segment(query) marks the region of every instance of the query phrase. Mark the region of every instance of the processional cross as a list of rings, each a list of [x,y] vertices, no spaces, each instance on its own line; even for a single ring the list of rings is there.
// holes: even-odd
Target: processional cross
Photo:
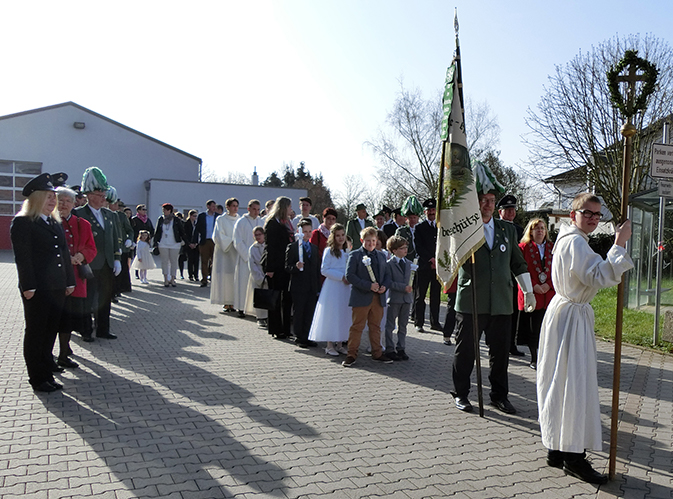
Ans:
[[[620,224],[627,220],[628,200],[630,190],[632,146],[633,136],[637,133],[637,129],[632,123],[632,117],[639,111],[645,111],[648,97],[654,90],[658,72],[655,66],[647,61],[637,56],[637,51],[629,50],[619,64],[607,73],[608,83],[613,104],[626,118],[626,122],[621,128],[621,133],[625,138],[623,164]],[[609,476],[612,480],[615,474],[618,426],[621,359],[622,333],[625,282],[623,276],[617,291],[616,325],[615,336],[615,353],[613,377],[612,410],[609,461]],[[626,103],[622,95],[619,86],[620,83],[626,83]],[[643,82],[640,95],[636,95],[636,86],[638,82]],[[621,73],[626,70],[626,74]]]

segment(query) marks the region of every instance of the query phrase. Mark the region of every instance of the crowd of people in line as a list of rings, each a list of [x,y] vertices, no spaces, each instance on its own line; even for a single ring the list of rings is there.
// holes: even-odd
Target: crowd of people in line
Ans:
[[[515,224],[516,198],[507,194],[496,204],[496,191],[484,189],[478,193],[485,242],[475,253],[473,276],[469,265],[462,266],[455,281],[445,289],[448,304],[444,325],[439,320],[441,287],[436,277],[435,247],[437,243],[436,200],[429,199],[422,203],[410,195],[399,209],[384,208],[369,219],[364,203],[357,206],[357,216],[342,226],[333,207],[323,210],[320,220],[311,213],[311,198],[300,197],[301,212],[295,215],[289,198],[281,196],[264,204],[252,199],[241,217],[237,198],[227,199],[223,207],[209,199],[204,212],[190,211],[185,219],[167,202],[155,226],[148,218],[146,206],[138,205],[134,216],[122,205],[100,168],[87,168],[80,186],[66,188],[67,175],[45,173],[28,182],[22,191],[27,200],[12,222],[11,233],[26,321],[24,352],[30,384],[39,393],[63,389],[52,373],[75,367],[70,346],[71,332],[79,332],[84,342],[117,338],[110,330],[110,305],[124,292],[131,291],[131,270],[142,284],[148,284],[147,271],[155,267],[154,256],[160,256],[164,287],[175,287],[178,269],[183,280],[185,262],[189,280],[210,288],[210,302],[222,307],[220,314],[255,315],[259,326],[279,340],[292,338],[299,347],[310,348],[324,342],[327,356],[345,355],[342,365],[351,368],[358,358],[362,333],[368,329],[371,359],[385,364],[409,360],[406,339],[409,319],[419,333],[425,332],[426,298],[429,291],[430,329],[442,331],[445,345],[456,342],[452,367],[455,406],[463,412],[473,411],[468,397],[475,360],[473,329],[485,335],[488,348],[491,405],[507,414],[517,413],[508,398],[509,355],[522,355],[516,343],[529,346],[530,367],[537,370],[539,411],[543,443],[549,449],[547,463],[591,483],[604,483],[605,476],[596,472],[585,458],[584,449],[600,449],[601,443],[593,320],[589,302],[599,289],[616,284],[633,263],[623,249],[630,235],[629,222],[617,228],[615,244],[605,261],[588,247],[588,236],[601,220],[600,199],[586,193],[573,200],[570,226],[563,227],[553,247],[544,219],[532,218],[525,229]],[[274,305],[256,303],[261,295],[257,290],[268,290]],[[475,286],[477,310],[473,310],[471,287]],[[52,352],[58,336],[60,352],[55,359]],[[493,218],[497,206],[500,218]]]

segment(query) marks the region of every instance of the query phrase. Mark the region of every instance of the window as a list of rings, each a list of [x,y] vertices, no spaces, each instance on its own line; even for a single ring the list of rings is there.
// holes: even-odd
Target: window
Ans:
[[[22,194],[22,189],[29,180],[42,173],[42,163],[34,162],[18,161],[0,160],[0,215],[13,215],[19,211],[24,198]]]

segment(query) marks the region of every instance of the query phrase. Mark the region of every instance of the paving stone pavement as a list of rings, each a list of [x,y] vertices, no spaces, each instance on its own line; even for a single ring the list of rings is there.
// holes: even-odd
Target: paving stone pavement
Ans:
[[[585,497],[673,497],[673,357],[627,346],[623,350],[618,478],[600,489],[564,475],[561,470],[547,467],[536,420],[535,376],[526,359],[512,359],[510,369],[510,399],[519,412],[511,417],[486,406],[484,418],[456,411],[449,393],[453,347],[443,345],[441,334],[410,333],[407,351],[412,360],[381,366],[362,354],[350,370],[340,367],[341,359],[325,356],[321,348],[299,349],[289,342],[273,340],[251,320],[219,315],[219,307],[209,304],[208,290],[183,280],[174,288],[163,288],[159,270],[150,271],[150,286],[137,285],[113,307],[112,330],[120,339],[84,343],[74,336],[73,349],[81,368],[58,375],[66,389],[52,394],[35,394],[27,382],[21,348],[23,319],[12,253],[0,251],[0,375],[0,497],[73,498],[212,498],[227,497],[314,498],[533,497],[556,498]],[[607,467],[613,344],[599,342],[599,384],[604,427],[605,452],[591,455],[597,469]],[[488,373],[486,356],[482,349],[485,381]],[[476,403],[476,388],[469,397]]]

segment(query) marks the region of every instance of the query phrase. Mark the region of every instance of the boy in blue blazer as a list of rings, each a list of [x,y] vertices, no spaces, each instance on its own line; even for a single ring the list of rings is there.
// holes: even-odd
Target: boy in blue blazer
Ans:
[[[350,252],[347,263],[346,278],[352,286],[349,302],[352,312],[353,323],[349,331],[348,354],[342,365],[350,368],[357,358],[362,332],[367,323],[369,330],[369,337],[372,350],[372,359],[389,364],[393,361],[382,352],[380,341],[380,326],[385,306],[385,293],[390,284],[390,277],[384,254],[375,249],[378,238],[377,229],[373,227],[367,227],[361,231],[360,238],[363,246]]]
[[[393,255],[387,263],[388,268],[391,278],[388,301],[388,309],[385,330],[385,340],[386,348],[385,355],[394,360],[408,360],[409,356],[405,352],[405,343],[407,328],[413,297],[413,287],[409,284],[414,266],[418,268],[406,259],[408,248],[408,241],[403,237],[394,234],[387,242],[388,251]],[[393,337],[396,319],[398,324],[397,333],[397,352]]]

